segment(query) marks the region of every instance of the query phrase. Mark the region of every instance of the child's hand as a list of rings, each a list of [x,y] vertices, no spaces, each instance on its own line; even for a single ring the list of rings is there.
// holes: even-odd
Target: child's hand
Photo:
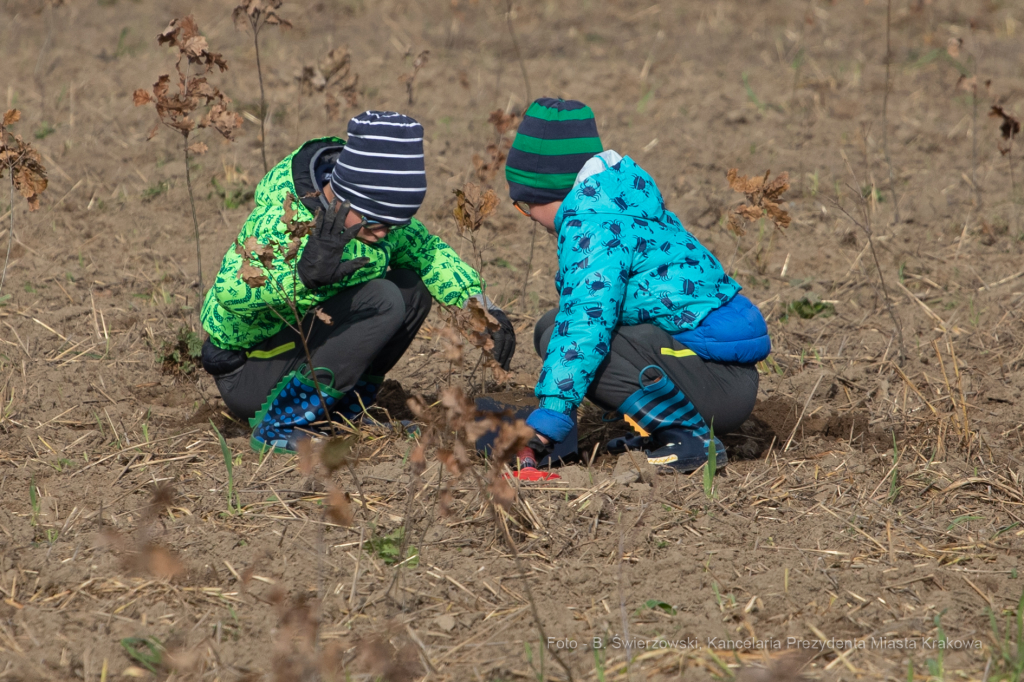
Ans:
[[[299,276],[303,284],[310,289],[315,289],[342,281],[370,262],[368,258],[358,258],[346,261],[341,260],[345,247],[359,232],[361,225],[346,229],[345,221],[350,209],[348,202],[334,202],[327,210],[318,213],[314,230],[310,234],[297,267]]]
[[[514,327],[505,313],[501,310],[495,307],[487,311],[498,321],[500,328],[490,333],[495,346],[492,351],[493,357],[504,370],[509,371],[510,363],[516,348],[516,339]]]

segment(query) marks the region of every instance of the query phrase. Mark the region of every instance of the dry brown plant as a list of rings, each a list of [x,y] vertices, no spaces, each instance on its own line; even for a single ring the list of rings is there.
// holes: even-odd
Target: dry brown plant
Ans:
[[[352,69],[350,52],[347,47],[342,46],[333,49],[316,62],[304,65],[295,77],[299,84],[300,94],[310,96],[315,92],[323,94],[326,114],[328,122],[335,120],[340,116],[341,105],[335,94],[336,93],[342,97],[350,108],[358,106],[358,96],[357,89],[359,77]]]
[[[234,133],[242,124],[241,116],[228,110],[231,99],[208,82],[206,75],[216,67],[222,72],[227,70],[228,65],[220,54],[209,51],[207,40],[201,35],[193,15],[171,21],[166,29],[157,36],[158,45],[168,45],[178,50],[175,66],[178,76],[178,92],[171,93],[171,77],[166,74],[160,76],[151,93],[144,89],[137,89],[132,96],[135,106],[154,103],[159,119],[149,133],[148,139],[153,139],[162,124],[180,133],[183,137],[186,178],[193,220],[199,283],[198,309],[201,308],[204,293],[198,223],[190,173],[190,153],[201,155],[209,149],[204,142],[189,143],[190,134],[196,129],[213,128],[228,140],[233,140]],[[197,121],[192,117],[196,111],[207,107],[205,115]]]
[[[399,77],[399,81],[405,84],[408,100],[410,107],[414,102],[414,83],[418,74],[427,63],[429,59],[429,50],[424,50],[417,55],[413,62],[413,68],[412,72],[403,75]]]
[[[430,405],[419,395],[409,399],[408,406],[418,420],[427,426],[422,443],[436,445],[435,457],[458,483],[468,472],[475,483],[482,499],[487,505],[496,528],[512,553],[518,572],[524,578],[523,586],[541,642],[547,642],[544,626],[517,546],[510,531],[508,522],[518,496],[506,476],[509,467],[514,465],[517,454],[534,435],[534,431],[522,419],[510,420],[510,415],[478,410],[474,401],[466,396],[463,390],[457,386],[443,389],[438,402]],[[492,429],[498,431],[486,473],[480,472],[470,455],[478,438]],[[450,516],[453,499],[451,485],[446,485],[438,491],[438,513],[442,516]],[[552,650],[550,654],[562,668],[570,682],[574,679],[572,673],[557,652]],[[543,679],[543,662],[540,675]]]
[[[462,188],[453,190],[456,197],[456,206],[452,209],[459,235],[469,240],[477,259],[477,271],[482,275],[484,267],[483,252],[484,247],[479,237],[479,232],[487,218],[495,212],[499,202],[496,192],[492,188],[482,192],[481,187],[468,181]]]
[[[769,183],[770,170],[762,177],[751,178],[738,175],[738,169],[732,167],[726,175],[731,189],[746,196],[747,202],[734,208],[729,216],[728,227],[739,236],[745,234],[743,227],[746,222],[754,222],[764,217],[769,219],[776,227],[787,228],[792,220],[788,213],[779,205],[781,197],[790,187],[788,172],[782,172]]]
[[[42,164],[41,155],[19,136],[12,133],[7,129],[21,119],[21,112],[15,108],[6,111],[0,124],[0,179],[6,171],[10,181],[10,224],[8,232],[8,243],[4,266],[0,279],[0,293],[2,290],[13,242],[14,228],[14,198],[15,190],[28,201],[29,211],[38,211],[40,196],[48,184],[46,169]]]
[[[262,28],[267,25],[274,25],[284,28],[292,28],[291,23],[281,18],[275,11],[283,5],[283,0],[242,0],[232,11],[232,18],[238,28],[248,25],[253,35],[258,76],[260,88],[260,122],[261,130],[260,137],[262,157],[265,175],[269,170],[266,152],[266,142],[265,123],[267,111],[259,48],[259,34]]]

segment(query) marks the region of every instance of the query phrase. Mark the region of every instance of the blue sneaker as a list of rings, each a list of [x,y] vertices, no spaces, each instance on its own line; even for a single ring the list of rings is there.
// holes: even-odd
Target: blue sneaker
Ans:
[[[358,379],[355,386],[343,395],[334,409],[334,413],[343,420],[347,421],[355,425],[366,421],[363,408],[368,409],[376,403],[383,377],[377,377],[364,375]]]
[[[711,442],[711,438],[702,438],[689,429],[679,428],[670,428],[656,432],[649,440],[647,451],[647,459],[650,464],[659,467],[667,467],[682,473],[692,473],[708,462]],[[722,470],[728,463],[726,448],[717,437],[713,439],[716,453],[715,470]]]
[[[313,425],[327,418],[328,412],[342,395],[332,387],[330,382],[320,381],[320,390],[327,405],[322,404],[312,379],[306,375],[304,366],[285,376],[273,390],[257,414],[248,421],[254,428],[249,443],[253,450],[265,454],[276,452],[287,454],[296,454],[299,442],[309,437],[310,433],[318,434],[322,431]],[[318,372],[330,372],[322,368],[317,368]]]

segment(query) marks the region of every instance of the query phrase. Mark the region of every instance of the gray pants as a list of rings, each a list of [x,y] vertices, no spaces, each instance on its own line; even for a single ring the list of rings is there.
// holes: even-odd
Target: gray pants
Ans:
[[[333,387],[342,393],[350,390],[362,375],[383,377],[398,361],[408,348],[430,311],[433,299],[420,278],[414,271],[398,269],[389,271],[386,276],[344,290],[321,305],[321,309],[333,319],[331,326],[309,314],[302,322],[315,368],[328,368],[333,374]],[[272,390],[285,375],[307,362],[300,339],[294,329],[286,328],[248,351],[246,363],[226,374],[215,377],[218,388],[229,410],[238,418],[247,419],[255,415]],[[317,373],[321,380],[326,373]]]
[[[715,435],[736,431],[752,412],[757,396],[759,378],[755,365],[707,361],[695,355],[677,357],[661,352],[665,348],[676,352],[688,349],[659,327],[651,324],[618,327],[613,333],[609,352],[598,368],[586,396],[604,410],[615,411],[640,387],[640,372],[651,364],[660,367],[679,390],[690,400],[707,423],[714,425]],[[551,310],[541,317],[534,329],[534,343],[539,356],[546,358],[557,310]],[[661,377],[651,370],[643,383],[648,384]]]

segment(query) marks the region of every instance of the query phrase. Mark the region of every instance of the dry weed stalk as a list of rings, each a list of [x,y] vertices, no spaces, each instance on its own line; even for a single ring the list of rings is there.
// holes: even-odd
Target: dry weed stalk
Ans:
[[[1020,121],[1008,113],[1000,105],[992,105],[988,116],[1001,120],[1000,129],[1001,139],[996,143],[1000,154],[1007,157],[1011,184],[1011,203],[1013,207],[1014,223],[1016,223],[1016,186],[1012,155],[1014,141],[1021,129]]]
[[[845,209],[840,202],[839,196],[831,200],[834,206],[840,210],[848,219],[862,230],[866,236],[879,279],[887,310],[895,328],[899,347],[897,363],[900,367],[905,363],[906,355],[902,325],[894,310],[874,243],[871,219],[871,207],[867,198],[857,189],[860,185],[844,151],[840,149],[840,154],[846,163],[847,167],[857,186],[849,188],[856,199],[860,210],[862,219],[858,220]]]
[[[140,524],[133,537],[127,537],[112,528],[104,528],[103,523],[102,506],[99,513],[100,537],[103,545],[119,557],[122,569],[127,572],[151,575],[160,580],[170,581],[185,572],[185,566],[176,553],[153,540],[152,534],[161,514],[172,505],[178,493],[170,486],[155,486],[152,491],[149,503],[143,510]]]
[[[232,18],[237,28],[248,24],[252,32],[254,41],[256,60],[260,89],[260,119],[261,133],[260,137],[262,157],[265,175],[269,170],[266,152],[266,146],[265,123],[267,112],[259,49],[259,32],[266,25],[276,25],[282,28],[292,28],[291,23],[279,17],[275,11],[283,4],[283,0],[242,0],[232,13]]]
[[[513,5],[512,0],[506,0],[507,4],[505,18],[516,57],[521,69],[525,88],[526,100],[527,104],[532,102],[530,84],[524,60],[520,50],[515,32],[512,18],[513,10]]]
[[[287,241],[271,240],[264,245],[251,236],[240,244],[236,241],[234,251],[244,260],[238,277],[251,288],[261,288],[269,283],[276,288],[286,302],[293,317],[289,319],[272,307],[268,308],[299,337],[304,351],[310,376],[322,405],[327,405],[307,341],[308,332],[302,326],[303,316],[296,301],[298,255],[303,239],[309,235],[315,226],[315,221],[302,222],[295,218],[296,211],[291,207],[297,199],[289,193],[283,201],[283,214],[280,220],[286,227]],[[354,468],[355,460],[351,451],[358,438],[358,433],[342,435],[328,414],[327,422],[330,438],[305,439],[300,446],[300,470],[307,475],[311,474],[318,457],[331,476],[337,468],[346,467],[360,491],[361,503],[366,506],[366,497],[362,494],[360,482]],[[352,525],[352,515],[346,494],[332,487],[328,496],[327,517],[340,525]],[[334,321],[318,307],[310,311],[313,315],[312,325],[316,319],[330,326]]]
[[[300,95],[311,95],[315,92],[324,93],[326,115],[328,122],[335,120],[340,116],[340,102],[331,91],[337,91],[345,100],[349,107],[356,107],[358,103],[357,89],[359,78],[352,70],[350,53],[347,47],[342,46],[333,49],[316,62],[304,65],[296,76],[300,89]]]
[[[410,74],[405,74],[399,77],[399,81],[405,83],[409,106],[413,105],[414,99],[414,82],[419,72],[427,63],[429,59],[429,50],[424,50],[418,54],[413,63],[413,70]]]
[[[166,44],[179,50],[175,65],[178,75],[178,92],[171,94],[170,89],[170,75],[160,75],[151,92],[138,88],[132,96],[135,106],[154,103],[160,121],[149,131],[148,139],[152,139],[158,131],[161,123],[183,135],[186,179],[194,227],[199,283],[198,309],[201,309],[204,294],[198,224],[190,172],[190,153],[203,154],[209,149],[203,141],[189,145],[189,137],[193,130],[211,127],[229,140],[233,140],[234,131],[242,125],[242,117],[226,108],[231,101],[223,92],[208,83],[206,76],[215,66],[222,72],[227,70],[228,65],[219,53],[210,52],[206,38],[201,35],[193,15],[171,21],[166,29],[157,36],[158,45]],[[191,115],[202,107],[210,107],[198,122]],[[184,59],[186,64],[183,72],[181,63]]]
[[[546,643],[547,637],[524,566],[505,519],[512,509],[517,495],[505,475],[508,467],[513,465],[517,454],[535,434],[524,420],[507,421],[509,415],[478,410],[474,401],[466,396],[460,387],[448,387],[442,391],[438,404],[430,405],[419,395],[408,400],[408,407],[427,428],[420,446],[409,456],[414,475],[425,470],[425,448],[436,444],[435,457],[458,482],[466,472],[471,474],[498,530],[512,553],[518,574],[523,577],[523,586],[540,639]],[[487,474],[480,474],[469,455],[479,437],[492,430],[498,430]],[[450,484],[439,490],[439,513],[444,516],[449,515],[452,497]],[[570,682],[574,679],[571,671],[555,650],[550,653],[563,669]],[[540,677],[544,680],[542,663]]]
[[[483,193],[480,187],[468,181],[462,188],[453,190],[456,197],[456,205],[453,210],[453,214],[459,234],[464,238],[468,238],[477,257],[477,270],[482,276],[484,267],[483,252],[483,246],[478,239],[478,234],[486,219],[495,212],[499,201],[496,193],[492,188]]]
[[[14,228],[14,198],[15,190],[28,201],[29,211],[38,211],[40,195],[46,189],[48,182],[46,173],[40,154],[19,136],[12,133],[7,128],[20,120],[22,114],[16,108],[6,111],[0,124],[0,179],[7,171],[10,182],[10,204],[9,209],[10,221],[7,250],[3,270],[0,276],[0,293],[3,287],[13,242]]]
[[[495,141],[487,145],[485,149],[486,159],[475,152],[472,159],[476,175],[480,182],[489,184],[501,170],[513,142],[513,138],[522,117],[516,113],[507,113],[498,109],[491,112],[488,121],[493,125],[496,135]]]
[[[894,222],[900,224],[899,209],[894,180],[892,161],[890,156],[888,142],[887,108],[890,88],[891,46],[890,38],[891,30],[891,12],[892,0],[887,0],[886,13],[886,40],[885,63],[885,88],[883,97],[882,116],[882,124],[883,150],[888,168],[889,182],[894,208]]]
[[[491,370],[497,382],[504,383],[514,377],[514,372],[504,370],[492,354],[494,344],[491,333],[500,330],[500,325],[496,320],[477,299],[470,299],[465,310],[452,307],[447,307],[449,327],[439,331],[439,336],[448,343],[444,358],[455,365],[462,368],[464,361],[464,341],[468,340],[472,346],[481,351],[481,356],[477,363],[477,368],[482,364]]]

